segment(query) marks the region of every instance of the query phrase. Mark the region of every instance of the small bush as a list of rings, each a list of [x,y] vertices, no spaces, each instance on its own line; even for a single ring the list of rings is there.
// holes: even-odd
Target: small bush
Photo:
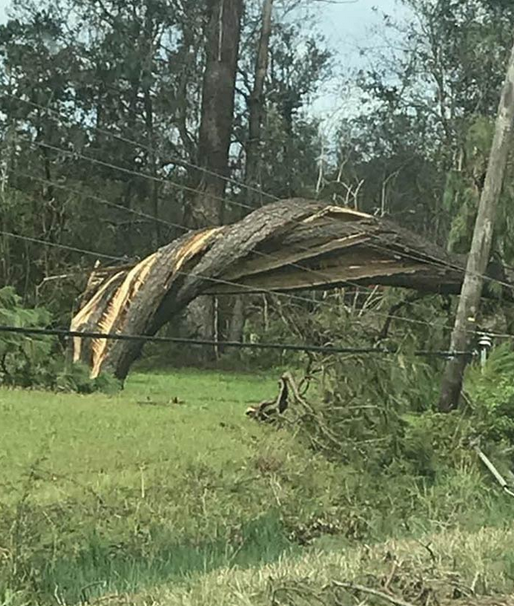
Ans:
[[[92,380],[86,367],[75,364],[67,367],[62,347],[56,337],[10,333],[0,333],[0,385],[15,387],[48,389],[58,391],[74,391],[80,393],[90,393],[101,391],[112,393],[120,388],[120,382],[106,374]],[[27,328],[45,328],[50,324],[51,318],[50,313],[45,308],[35,308],[29,309],[23,306],[21,299],[11,287],[0,288],[0,325]]]
[[[496,443],[502,443],[510,446],[514,445],[514,354],[509,345],[505,344],[498,347],[492,351],[484,368],[477,365],[468,367],[465,385],[471,404],[477,433],[489,441]]]
[[[55,339],[48,337],[16,334],[10,333],[0,333],[0,382],[6,385],[26,387],[47,383],[50,378],[49,361],[55,347]],[[26,328],[41,328],[47,326],[50,321],[50,315],[46,310],[41,308],[27,309],[22,306],[20,297],[9,287],[0,288],[0,323],[7,326]]]

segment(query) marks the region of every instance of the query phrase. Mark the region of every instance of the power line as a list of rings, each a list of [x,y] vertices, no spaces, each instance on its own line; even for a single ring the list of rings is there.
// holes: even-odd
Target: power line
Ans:
[[[261,289],[257,292],[254,288],[231,281],[218,278],[214,278],[188,272],[178,271],[178,275],[190,276],[194,275],[208,281],[236,287],[241,289],[245,289],[251,293],[262,292],[267,294],[299,301],[304,303],[315,304],[327,303],[323,301],[318,301],[297,295],[282,292],[272,291],[268,289]],[[0,231],[0,235],[28,241],[60,249],[68,250],[72,252],[76,252],[96,258],[100,257],[108,260],[126,262],[127,258],[99,253],[95,251],[73,247],[35,238],[12,233],[13,232]],[[372,310],[367,310],[369,314],[379,317],[397,319],[409,323],[420,325],[433,327],[433,324],[425,321],[413,319]],[[448,326],[446,330],[451,330]]]
[[[313,304],[318,304],[325,303],[297,295],[281,292],[272,291],[268,289],[263,289],[257,291],[251,287],[232,281],[209,277],[194,273],[181,271],[179,270],[177,274],[185,276],[195,276],[210,282],[215,283],[233,286],[241,289],[245,289],[251,293],[262,292],[267,294]],[[76,252],[98,258],[99,257],[114,261],[126,262],[127,258],[99,253],[86,249],[82,249],[48,241],[4,231],[0,231],[0,235],[11,237],[73,252]],[[378,312],[373,310],[368,310],[367,313],[376,317],[391,318],[418,325],[433,327],[432,323],[387,313]],[[499,333],[489,333],[493,336],[503,336],[508,337],[513,335],[503,335]],[[445,330],[451,330],[451,327],[440,327]],[[469,330],[469,334],[474,334],[474,331]]]
[[[197,193],[196,189],[175,182],[169,179],[166,179],[142,173],[84,155],[78,152],[68,150],[39,141],[29,141],[29,143],[53,150],[54,151],[77,157],[85,160],[94,163],[129,174],[163,183],[167,183],[186,191]],[[252,206],[217,196],[212,197],[223,202],[228,202],[251,211],[256,210]],[[320,272],[290,262],[288,265],[296,267],[308,272],[317,274],[321,277],[328,278]],[[349,285],[359,286],[360,288],[369,289],[369,287],[358,285],[348,280],[344,281]],[[271,255],[257,251],[252,251],[258,255],[273,258],[273,255]],[[300,247],[300,249],[308,253],[308,248]],[[296,221],[296,224],[300,225],[300,221]],[[184,225],[180,227],[187,229]]]
[[[42,244],[48,246],[83,254],[91,254],[91,255],[109,260],[118,261],[126,261],[126,258],[119,257],[106,254],[89,251],[75,247],[51,242],[33,237],[16,234],[1,230],[0,235],[34,243]]]
[[[67,150],[41,142],[29,142],[60,152],[73,156],[74,155],[85,160],[102,165],[131,174],[165,183],[170,183],[177,187],[196,193],[195,189],[174,182],[169,180],[156,177],[121,167],[116,165],[92,158],[88,156]],[[289,261],[287,265],[301,269],[303,271],[308,272],[325,279],[330,278],[317,270],[305,267]],[[254,211],[253,207],[233,201],[228,200],[218,197],[214,197],[219,200],[227,201],[247,209]],[[360,285],[350,280],[344,280],[345,283],[362,289],[371,290],[369,286]],[[273,255],[257,251],[252,252],[257,255],[274,259]],[[299,247],[300,251],[308,252],[309,248]],[[295,222],[298,226],[302,223],[299,220]],[[184,225],[179,227],[187,229]],[[385,314],[384,317],[391,317]],[[179,226],[178,223],[173,226]]]
[[[247,290],[250,293],[260,292],[302,302],[303,303],[316,304],[327,303],[318,301],[297,295],[282,292],[272,291],[268,289],[261,289],[257,291],[252,287],[227,280],[205,276],[195,273],[178,270],[176,273],[186,277],[194,276],[216,284],[228,285]],[[113,261],[126,262],[127,258],[116,256],[103,254],[92,251],[51,242],[44,240],[3,231],[0,231],[0,235],[11,237],[18,239],[79,253],[95,257],[99,257]],[[433,326],[430,323],[400,316],[394,316],[384,313],[368,310],[369,314],[387,318],[392,317],[407,322],[419,324],[426,326]]]
[[[311,304],[316,303],[323,303],[304,297],[288,293],[274,291],[267,289],[262,289],[257,290],[249,286],[232,281],[206,276],[192,272],[186,272],[179,270],[175,273],[187,277],[194,276],[212,283],[220,284],[237,287],[239,289],[245,289],[251,293],[261,292]],[[104,258],[108,260],[126,262],[127,258],[104,254],[89,250],[47,241],[32,237],[11,233],[13,232],[0,231],[0,235],[31,242],[41,244],[52,247],[91,256]]]
[[[195,189],[176,182],[171,180],[153,176],[142,173],[84,155],[39,141],[29,141],[29,143],[53,150],[57,152],[64,153],[70,156],[75,156],[90,162],[94,163],[129,174],[154,181],[170,184],[175,187],[189,192],[198,193]],[[210,196],[213,198],[223,202],[227,202],[253,212],[255,208],[249,205],[225,198],[217,196]],[[329,277],[316,270],[313,270],[291,262],[286,265],[294,267],[326,279]],[[345,279],[345,283],[364,289],[370,289],[370,287],[360,285]],[[251,251],[255,254],[263,257],[274,258],[273,255],[257,251]],[[184,229],[189,229],[185,226],[181,225],[175,223],[170,225]],[[299,247],[301,251],[308,252],[309,248]],[[294,224],[300,225],[301,221],[293,221]]]
[[[196,193],[195,189],[174,182],[168,179],[163,179],[128,169],[122,167],[73,152],[54,146],[49,145],[43,142],[29,142],[34,144],[49,148],[55,151],[78,157],[85,160],[102,165],[131,174],[165,183],[170,183],[176,187],[181,188]],[[289,261],[288,266],[295,267],[323,278],[328,279],[328,277],[316,270],[299,265]],[[218,197],[213,198],[223,201],[227,201],[249,210],[253,211],[256,209],[251,206],[226,199]],[[272,254],[255,251],[251,251],[256,255],[273,259],[274,257]],[[175,223],[164,221],[168,225],[186,230],[189,229],[185,226]],[[349,280],[345,280],[345,283],[361,288],[370,290],[370,287],[359,285]],[[309,248],[299,247],[300,251],[308,252]],[[104,200],[104,203],[112,206],[114,203]],[[60,187],[64,190],[69,188],[56,184],[56,187]],[[98,201],[102,200],[100,197],[94,197]],[[298,225],[302,224],[299,220],[295,222]],[[116,205],[117,208],[122,205]]]
[[[75,152],[67,150],[42,142],[28,142],[30,143],[51,149],[55,151],[82,158],[82,159],[133,175],[164,183],[168,183],[183,190],[196,193],[196,190],[187,186],[175,182],[169,179],[164,179],[156,176],[148,175],[109,163]],[[455,269],[459,271],[464,271],[461,267],[435,258],[430,255],[416,257],[403,251],[394,251],[403,257],[427,263],[428,259],[433,259],[431,263],[434,266],[439,267],[443,266]],[[289,261],[287,265],[326,279],[330,278],[318,270],[314,270]],[[134,213],[152,219],[177,228],[187,230],[188,228],[182,225],[165,221],[138,211]],[[513,288],[510,284],[483,274],[480,276],[485,279],[502,285],[509,288]],[[251,206],[224,198],[216,197],[216,199],[229,202],[250,210],[256,210]],[[128,211],[132,210],[108,201],[102,200],[105,204]],[[49,110],[43,106],[18,98],[13,95],[8,95],[23,102],[29,103],[42,109]],[[370,287],[360,285],[349,280],[345,280],[345,283],[361,288],[370,290]],[[266,257],[273,258],[273,255],[268,254],[257,251],[253,251],[254,254]],[[389,254],[393,251],[375,244],[375,248],[383,250]],[[377,315],[395,319],[391,314],[380,314],[380,312],[371,312]],[[419,323],[423,322],[397,316],[397,319]],[[136,142],[126,138],[126,141],[134,145],[141,145]],[[210,170],[211,173],[220,178],[224,177]],[[65,188],[61,185],[51,183],[57,187]],[[244,188],[245,184],[234,181]],[[106,130],[105,134],[116,136]],[[308,251],[308,248],[300,248],[300,250]],[[54,113],[60,114],[54,110],[50,110]],[[289,295],[290,297],[299,298],[293,295]],[[201,168],[191,164],[192,167]],[[98,201],[103,199],[95,197]],[[372,235],[371,237],[377,239],[377,237]],[[244,285],[236,285],[240,288]],[[310,299],[303,299],[312,302]],[[268,196],[278,199],[273,196]]]
[[[197,193],[195,189],[167,178],[163,178],[143,173],[129,169],[75,152],[51,145],[41,141],[27,141],[31,144],[47,148],[57,152],[64,153],[71,156],[75,156],[88,161],[94,163],[135,176],[163,183],[167,183],[182,190]],[[459,271],[465,271],[461,267],[435,258],[430,255],[417,257],[401,251],[394,251],[406,258],[410,258],[414,260],[426,262],[431,258],[436,262],[431,263],[435,266],[444,266],[455,269]],[[132,140],[108,132],[93,126],[93,129],[113,137],[119,138],[130,144],[151,150],[149,147]],[[223,202],[227,202],[254,212],[255,208],[249,205],[225,198],[217,196],[211,196],[212,198]],[[11,94],[6,95],[10,97],[39,108],[60,115],[60,112],[21,98]],[[478,276],[493,283],[497,283],[508,288],[512,288],[512,285],[484,274],[475,274]],[[227,179],[237,184],[242,187],[250,187],[236,180],[230,179],[213,171],[205,169],[205,171],[221,179]],[[266,195],[275,200],[280,200],[276,197],[255,188],[257,192]],[[191,163],[186,163],[190,166],[199,170],[204,170],[200,167]],[[296,265],[305,271],[315,272],[315,270]],[[180,226],[176,224],[170,224],[173,226],[188,229],[184,226]],[[382,249],[390,253],[392,252],[382,247]],[[265,255],[266,254],[253,251],[257,254]],[[361,288],[369,288],[369,287],[358,285]],[[349,284],[353,283],[349,281],[345,282]],[[318,273],[322,278],[323,274]],[[306,251],[309,249],[300,249]],[[291,262],[289,265],[294,266]],[[376,248],[381,249],[377,245]]]
[[[126,341],[184,344],[195,346],[214,346],[244,349],[260,349],[290,351],[298,351],[329,354],[359,354],[398,355],[402,350],[393,350],[382,348],[360,348],[332,346],[299,345],[287,343],[244,343],[232,341],[223,341],[203,339],[193,339],[177,337],[165,337],[145,335],[134,335],[119,333],[105,333],[89,331],[75,331],[62,329],[17,327],[0,325],[0,333],[19,334],[25,336],[51,336]],[[416,356],[437,357],[474,356],[474,351],[462,352],[420,350],[411,353]]]
[[[238,186],[250,191],[253,191],[278,202],[279,198],[258,188],[251,186],[233,178],[222,175],[204,167],[202,167],[189,161],[177,158],[169,161],[169,164],[174,164],[180,166],[185,166],[197,170]],[[90,126],[89,128],[99,133],[154,153],[156,151],[151,147],[142,143],[108,131],[95,126]],[[27,104],[64,118],[68,120],[71,124],[75,124],[68,118],[62,115],[62,112],[22,98],[11,93],[5,93],[5,96]]]
[[[50,246],[59,247],[72,251],[113,260],[118,261],[126,261],[126,258],[112,256],[58,244],[34,238],[30,239],[21,235],[11,234],[7,232],[0,232],[4,235],[32,241]],[[429,323],[422,321],[372,310],[368,310],[369,313],[378,317],[397,319],[405,322],[423,325],[430,325]],[[331,278],[318,270],[314,270],[292,262],[286,264],[330,281]],[[236,283],[236,282],[217,280],[203,276],[198,276],[208,280],[245,289],[254,293],[256,291],[250,287]],[[80,192],[66,186],[28,175],[25,175],[29,178],[44,182],[79,195]],[[265,292],[287,297],[312,304],[313,301],[304,297],[267,290]],[[120,205],[118,205],[98,196],[94,196],[93,199],[104,204],[128,211],[132,210]],[[371,290],[371,287],[361,285],[346,279],[345,283],[349,284],[361,289]],[[161,220],[164,224],[186,230],[189,230],[186,226],[176,223],[169,222]],[[272,254],[257,251],[253,251],[254,254],[267,258],[275,258]],[[383,250],[389,254],[392,252],[386,248],[375,245],[375,248]],[[307,252],[310,250],[302,246],[299,250]],[[417,261],[424,260],[411,255],[410,257]],[[155,218],[151,215],[143,214],[148,218]],[[450,327],[444,328],[450,331]],[[134,211],[137,215],[140,212]],[[409,257],[405,252],[404,256]],[[299,220],[295,223],[300,224]]]
[[[48,179],[9,169],[11,174],[36,181],[74,194],[78,196],[83,196],[101,204],[132,214],[161,223],[167,226],[177,228],[186,231],[190,231],[189,228],[179,223],[167,221],[141,211],[136,210],[110,201],[106,199],[87,192],[83,192],[79,190]],[[285,265],[297,268],[323,278],[329,277],[319,271],[291,262],[290,262]],[[395,253],[414,260],[427,262],[426,257],[415,257],[404,252],[394,250]],[[259,251],[252,251],[254,254],[269,258],[274,258],[272,254],[266,253]],[[391,254],[392,251],[382,246],[376,245],[370,245],[379,250],[382,250]],[[371,287],[360,285],[347,281],[348,284],[356,286],[360,288],[370,289]],[[300,251],[308,252],[308,248],[299,248]],[[442,261],[436,260],[438,266],[445,263]],[[446,266],[461,270],[456,266],[448,265]],[[377,236],[370,235],[371,239]],[[430,263],[435,266],[436,262]]]
[[[90,156],[86,156],[76,151],[71,151],[47,143],[42,141],[31,141],[26,139],[29,144],[39,146],[60,153],[86,160],[92,163],[128,174],[153,181],[170,185],[175,188],[197,194],[198,190],[183,184],[178,183],[168,178],[163,178],[152,175],[145,174],[134,170],[116,165]],[[249,209],[254,210],[254,208],[220,196],[210,195],[211,198],[222,202],[226,202]]]
[[[160,223],[167,226],[189,231],[189,228],[179,224],[167,221],[141,211],[121,205],[87,192],[81,191],[51,180],[38,177],[10,169],[8,169],[9,172],[17,176],[33,180],[74,194],[78,196],[82,196],[93,200],[101,204],[150,220]]]
[[[51,149],[71,156],[75,156],[88,161],[133,175],[164,183],[168,183],[178,188],[195,193],[198,193],[195,189],[175,182],[169,179],[165,179],[142,173],[80,154],[80,153],[67,150],[42,142],[35,141],[30,143]],[[428,259],[432,259],[432,265],[437,267],[444,266],[461,271],[465,271],[460,267],[436,258],[430,255],[422,256],[417,257],[404,252],[395,250],[396,253],[407,258],[428,263]],[[217,196],[211,196],[215,199],[233,204],[254,212],[255,208],[245,204]],[[501,285],[509,288],[513,288],[510,284],[483,274],[476,274],[484,279]],[[308,272],[315,273],[321,277],[328,278],[318,271],[291,263],[287,264],[296,267]],[[369,289],[369,287],[358,285],[346,279],[347,284]],[[274,257],[271,255],[257,251],[253,251],[256,255]],[[376,249],[381,249],[391,254],[391,250],[375,245]],[[300,250],[308,251],[308,248],[300,248]],[[371,235],[372,238],[378,239],[377,236]],[[300,225],[300,220],[295,222]],[[184,225],[180,227],[187,229]]]
[[[395,249],[394,253],[404,257],[431,265],[435,267],[445,267],[465,273],[463,272],[468,271],[463,268],[442,259],[438,259],[429,254],[417,255],[400,250]],[[476,272],[472,272],[471,274],[490,282],[495,283],[510,289],[513,289],[513,285],[506,282],[490,276]],[[383,250],[390,253],[393,252],[383,246],[371,244],[371,246],[379,250]],[[377,237],[372,235],[372,239]]]

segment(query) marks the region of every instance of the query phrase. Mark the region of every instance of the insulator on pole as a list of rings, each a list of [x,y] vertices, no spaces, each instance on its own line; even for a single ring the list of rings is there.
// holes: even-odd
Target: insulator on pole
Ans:
[[[480,362],[482,367],[484,367],[486,363],[489,351],[492,347],[493,343],[491,336],[485,333],[480,333],[478,341],[480,356]]]

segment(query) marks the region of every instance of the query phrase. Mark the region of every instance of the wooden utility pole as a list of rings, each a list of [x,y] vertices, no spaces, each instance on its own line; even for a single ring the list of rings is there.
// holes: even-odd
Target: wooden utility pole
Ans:
[[[470,252],[468,258],[466,272],[460,296],[456,319],[451,339],[451,351],[467,351],[470,347],[472,335],[475,330],[483,283],[483,277],[489,261],[496,207],[500,196],[512,137],[512,129],[514,118],[514,46],[510,58],[500,100],[493,141],[483,190],[481,195]],[[467,361],[464,356],[458,356],[448,361],[442,381],[439,409],[443,412],[451,411],[458,406],[464,372]]]

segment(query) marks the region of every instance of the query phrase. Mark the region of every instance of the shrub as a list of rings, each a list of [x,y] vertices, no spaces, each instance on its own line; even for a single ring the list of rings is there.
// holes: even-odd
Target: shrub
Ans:
[[[7,385],[14,385],[28,387],[37,384],[44,384],[48,381],[49,361],[55,345],[55,339],[49,337],[25,335],[9,333],[0,333],[0,382]],[[0,288],[0,325],[28,328],[39,328],[47,326],[50,321],[50,315],[46,310],[41,308],[27,309],[22,306],[21,299],[11,287]]]
[[[110,376],[104,375],[93,380],[89,378],[88,369],[81,365],[66,365],[61,345],[55,337],[9,333],[0,333],[0,385],[25,388],[34,387],[59,391],[75,391],[81,393],[92,393],[96,391],[112,392],[120,388],[120,382]],[[49,326],[51,319],[50,314],[45,308],[35,308],[29,309],[23,306],[21,299],[11,287],[5,287],[0,290],[0,325],[28,328],[43,328]]]
[[[514,353],[507,343],[493,349],[483,369],[477,365],[469,366],[466,376],[465,387],[474,414],[477,433],[488,440],[498,443],[514,444]]]

